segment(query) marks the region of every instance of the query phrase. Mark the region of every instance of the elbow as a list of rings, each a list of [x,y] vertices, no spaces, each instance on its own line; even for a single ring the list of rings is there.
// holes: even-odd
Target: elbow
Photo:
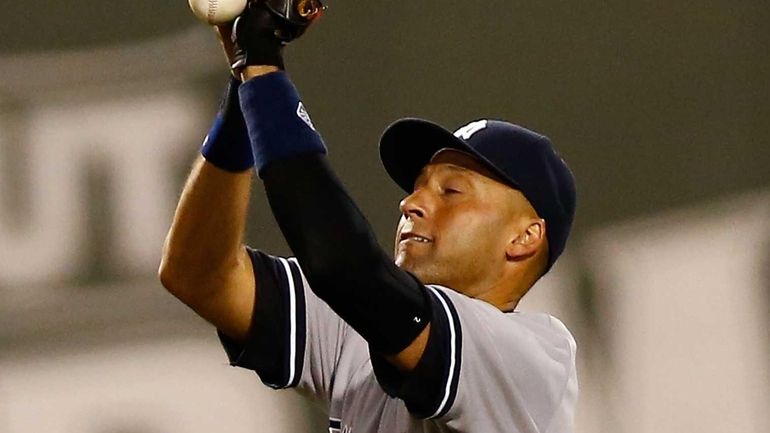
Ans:
[[[208,277],[194,271],[195,268],[168,258],[164,257],[161,261],[158,271],[158,277],[162,286],[166,289],[166,291],[183,303],[193,308],[203,299],[208,295],[208,291],[212,285],[208,284],[206,278]]]
[[[192,263],[168,244],[167,243],[164,247],[157,274],[161,284],[167,291],[179,299],[184,301],[188,292],[192,290],[191,285],[196,279],[200,282],[200,276],[194,276],[192,271],[196,268]]]
[[[175,296],[179,297],[185,285],[182,280],[183,273],[178,264],[174,264],[168,255],[164,253],[159,266],[158,273],[158,277],[162,286],[169,292]]]
[[[234,273],[245,266],[237,254],[218,259],[209,255],[183,254],[187,249],[181,250],[165,247],[158,270],[158,277],[162,285],[168,292],[187,305],[194,308],[202,302],[206,302],[213,296],[218,295]]]

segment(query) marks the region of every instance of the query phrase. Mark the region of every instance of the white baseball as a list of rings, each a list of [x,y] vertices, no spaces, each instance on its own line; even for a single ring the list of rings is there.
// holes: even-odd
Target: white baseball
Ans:
[[[196,16],[202,21],[211,25],[217,25],[224,24],[233,20],[245,10],[247,0],[188,0],[190,7]]]

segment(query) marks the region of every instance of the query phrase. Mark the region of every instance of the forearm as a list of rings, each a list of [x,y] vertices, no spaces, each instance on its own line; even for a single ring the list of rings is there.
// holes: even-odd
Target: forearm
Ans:
[[[321,289],[325,286],[340,282],[350,274],[350,270],[364,268],[372,272],[377,268],[388,266],[392,261],[380,247],[368,223],[330,168],[324,156],[311,154],[287,160],[277,161],[266,168],[262,173],[266,193],[273,213],[287,241],[311,280],[313,286]],[[372,284],[378,276],[369,274],[371,278],[365,283]]]
[[[308,154],[291,159],[276,161],[263,170],[262,175],[271,208],[288,243],[299,260],[314,292],[359,333],[379,352],[390,355],[399,353],[410,345],[430,321],[430,314],[421,283],[409,274],[399,269],[379,245],[367,221],[329,167],[324,155]]]
[[[183,286],[177,290],[187,290],[188,282],[203,281],[219,278],[230,269],[240,265],[243,236],[253,174],[251,170],[238,173],[231,173],[218,168],[199,157],[195,164],[183,190],[165,245],[161,267],[161,277],[165,284]]]
[[[313,291],[382,354],[396,354],[407,348],[429,323],[430,315],[422,285],[416,278],[399,269],[379,245],[367,221],[332,171],[325,156],[326,149],[293,85],[284,73],[251,75],[247,69],[245,82],[239,92],[241,107],[247,125],[256,167],[263,180],[272,211],[289,245],[302,266]]]
[[[244,66],[239,94],[241,109],[247,126],[256,168],[263,180],[271,207],[287,241],[301,264],[314,293],[322,299],[343,319],[365,338],[374,350],[391,356],[407,350],[421,336],[425,336],[431,313],[424,287],[416,278],[397,268],[390,257],[380,248],[368,223],[329,168],[325,156],[326,148],[292,83],[283,72],[271,73],[283,68],[281,46],[300,34],[321,11],[318,7],[302,27],[296,28],[288,18],[254,4],[235,23],[236,40],[242,51],[234,65],[238,68]],[[414,363],[395,363],[410,368]],[[274,65],[269,67],[253,65]]]
[[[168,236],[161,269],[161,276],[167,288],[178,295],[190,290],[198,298],[202,287],[212,290],[216,287],[223,287],[227,281],[220,281],[243,260],[241,241],[250,191],[254,161],[246,127],[240,108],[238,93],[240,82],[232,78],[228,82],[217,115],[201,149],[202,157],[195,163],[181,197],[171,230]]]
[[[427,345],[432,315],[423,285],[415,277],[400,269],[379,245],[369,223],[350,197],[329,166],[325,156],[317,154],[306,154],[294,158],[273,162],[261,172],[268,198],[274,215],[286,239],[304,270],[312,290],[352,327],[367,340],[372,349],[384,355],[391,364],[404,371],[410,371],[416,367]]]
[[[174,291],[196,290],[192,285],[214,289],[215,285],[201,283],[208,280],[220,279],[231,269],[240,265],[243,235],[254,170],[236,172],[224,170],[209,162],[203,157],[198,157],[184,187],[164,248],[160,274],[165,285]],[[240,116],[236,91],[228,90],[219,118]],[[250,77],[273,72],[278,68],[257,66],[244,70],[244,80],[247,71]],[[223,150],[241,143],[227,143],[238,137],[224,137],[225,142],[213,144]],[[222,152],[215,149],[208,153],[222,159]],[[235,129],[231,124],[225,128],[225,135]],[[223,115],[226,110],[235,111]],[[207,141],[216,138],[207,136]],[[230,157],[225,155],[225,161]]]
[[[174,295],[232,339],[241,342],[246,340],[253,326],[253,314],[258,308],[258,282],[265,282],[255,271],[252,254],[243,246],[242,241],[254,167],[254,158],[238,95],[243,71],[252,75],[270,73],[279,69],[272,66],[262,67],[258,66],[233,72],[217,115],[201,149],[202,157],[195,163],[180,199],[172,225],[167,237],[159,272],[162,284]],[[232,24],[217,27],[217,32],[231,67],[238,62],[251,66],[250,61],[261,57],[253,53],[254,45],[248,46],[253,51],[247,58],[244,46],[233,44]],[[276,33],[267,30],[264,35],[270,39],[271,50],[278,50],[264,57],[280,60],[281,43],[272,40]],[[240,27],[247,32],[254,29],[259,33],[260,23],[247,23]],[[249,11],[260,13],[263,19],[266,9],[249,7]]]

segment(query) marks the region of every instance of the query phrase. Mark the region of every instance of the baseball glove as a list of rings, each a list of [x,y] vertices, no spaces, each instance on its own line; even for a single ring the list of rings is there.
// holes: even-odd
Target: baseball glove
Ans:
[[[250,65],[273,65],[283,69],[282,48],[291,41],[301,36],[313,22],[321,15],[325,8],[321,0],[249,0],[246,10],[234,21],[232,33],[232,40],[235,46],[235,53],[232,66],[235,71]]]

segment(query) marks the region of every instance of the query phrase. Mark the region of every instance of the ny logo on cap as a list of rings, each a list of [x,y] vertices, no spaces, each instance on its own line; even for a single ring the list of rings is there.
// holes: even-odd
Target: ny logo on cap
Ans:
[[[472,122],[465,126],[457,130],[454,134],[455,136],[464,140],[468,140],[469,139],[478,132],[482,130],[487,128],[488,122],[487,120],[480,120]]]

